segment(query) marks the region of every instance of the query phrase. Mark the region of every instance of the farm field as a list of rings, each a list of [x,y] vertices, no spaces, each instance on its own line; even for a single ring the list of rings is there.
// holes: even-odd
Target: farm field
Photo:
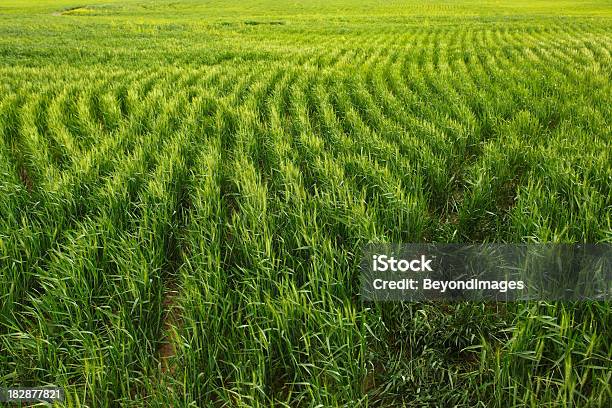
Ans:
[[[328,0],[283,1],[5,0],[0,3],[0,387],[56,385],[66,389],[65,407],[269,407],[509,406],[558,407],[606,407],[612,405],[612,306],[609,302],[437,303],[376,303],[359,300],[359,265],[362,245],[372,242],[612,243],[612,1],[422,1]]]

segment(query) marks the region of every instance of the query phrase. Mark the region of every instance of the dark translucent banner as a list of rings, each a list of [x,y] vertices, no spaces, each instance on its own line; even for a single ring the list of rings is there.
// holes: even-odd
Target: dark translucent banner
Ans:
[[[594,300],[603,301],[612,299],[612,245],[608,244],[372,244],[365,247],[361,264],[362,299],[373,301],[449,301],[482,300],[505,301],[532,300]]]

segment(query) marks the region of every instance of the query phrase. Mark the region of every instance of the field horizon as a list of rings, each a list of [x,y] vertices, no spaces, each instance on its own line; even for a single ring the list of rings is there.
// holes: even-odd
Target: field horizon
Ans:
[[[360,298],[359,264],[363,246],[372,243],[612,243],[612,1],[331,0],[293,1],[6,0],[0,4],[0,388],[54,385],[65,389],[65,401],[55,406],[264,407],[423,407],[608,407],[612,402],[612,308],[609,302],[365,302]]]

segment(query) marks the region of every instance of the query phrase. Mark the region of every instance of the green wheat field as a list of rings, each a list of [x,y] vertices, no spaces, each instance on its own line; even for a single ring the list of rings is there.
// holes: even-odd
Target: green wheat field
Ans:
[[[360,300],[359,267],[362,245],[374,242],[612,243],[612,1],[254,0],[201,1],[87,0],[0,1],[0,387],[57,385],[66,391],[65,407],[607,407],[612,405],[612,304],[603,302],[441,303],[373,303]]]

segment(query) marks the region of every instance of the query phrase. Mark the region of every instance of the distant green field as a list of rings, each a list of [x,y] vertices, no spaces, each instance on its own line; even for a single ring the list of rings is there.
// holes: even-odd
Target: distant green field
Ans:
[[[66,407],[216,407],[455,406],[608,407],[612,405],[612,306],[608,303],[364,303],[359,298],[359,264],[362,245],[371,242],[612,242],[612,1],[376,1],[372,0],[90,1],[5,1],[0,2],[0,388],[52,384],[66,388]]]

